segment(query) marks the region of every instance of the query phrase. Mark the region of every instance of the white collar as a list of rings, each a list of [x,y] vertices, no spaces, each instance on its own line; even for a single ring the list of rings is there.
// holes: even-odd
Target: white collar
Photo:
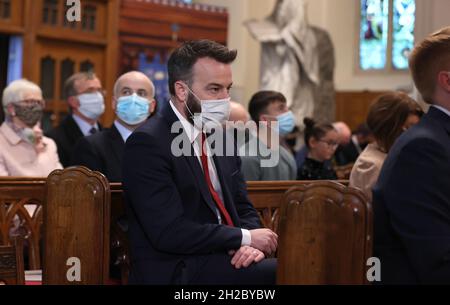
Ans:
[[[99,128],[97,122],[93,125],[90,124],[77,115],[76,114],[72,114],[72,117],[80,129],[81,131],[84,136],[88,136],[91,135],[90,131],[92,127],[95,127],[99,132]]]
[[[113,123],[116,128],[120,134],[124,142],[126,142],[126,141],[130,135],[131,135],[133,131],[128,129],[117,120],[115,120],[114,123]]]
[[[434,107],[440,110],[445,113],[449,116],[450,116],[450,111],[447,109],[441,106],[437,105],[432,105],[432,107]]]
[[[184,130],[188,137],[191,143],[193,143],[196,139],[200,133],[200,131],[189,122],[176,108],[171,100],[170,99],[169,103],[176,116],[177,116],[182,125]]]

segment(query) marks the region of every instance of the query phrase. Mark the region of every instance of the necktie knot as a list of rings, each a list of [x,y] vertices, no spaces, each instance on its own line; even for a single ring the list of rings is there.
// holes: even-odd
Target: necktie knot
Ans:
[[[89,131],[89,132],[91,135],[96,133],[97,131],[98,130],[94,127],[92,127]]]

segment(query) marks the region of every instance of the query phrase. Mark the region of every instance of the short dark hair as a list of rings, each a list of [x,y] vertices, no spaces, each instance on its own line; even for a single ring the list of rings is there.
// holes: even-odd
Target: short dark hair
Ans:
[[[275,91],[259,91],[253,95],[249,103],[248,107],[250,115],[253,121],[258,122],[260,115],[266,113],[267,107],[272,103],[278,101],[285,103],[287,102],[285,97],[282,93]]]
[[[325,122],[317,122],[313,119],[305,116],[304,121],[305,128],[304,131],[304,138],[305,144],[309,149],[309,140],[312,138],[319,140],[323,138],[326,134],[328,132],[332,130],[336,130],[331,123]]]
[[[95,73],[88,71],[90,72],[82,72],[76,73],[71,76],[65,81],[63,91],[63,98],[66,99],[69,97],[78,95],[80,93],[76,90],[75,86],[75,82],[79,80],[91,80],[97,78],[96,74]]]
[[[182,80],[190,84],[192,81],[192,69],[198,59],[205,58],[211,58],[221,63],[228,64],[232,63],[235,59],[237,55],[237,50],[230,50],[225,46],[210,40],[196,40],[194,41],[188,41],[184,43],[178,48],[173,51],[168,61],[168,76],[169,90],[172,95],[175,95],[175,89],[174,85],[176,81]]]
[[[409,115],[413,114],[421,117],[423,112],[418,103],[406,94],[401,92],[391,92],[378,97],[369,108],[369,112],[367,118],[367,124],[379,146],[386,152],[390,150],[395,141],[403,131],[403,126]]]

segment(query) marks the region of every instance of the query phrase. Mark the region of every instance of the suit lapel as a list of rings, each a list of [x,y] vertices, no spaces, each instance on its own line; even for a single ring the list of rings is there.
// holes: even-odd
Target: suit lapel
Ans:
[[[434,107],[430,107],[428,114],[432,119],[434,121],[439,121],[447,132],[447,133],[450,137],[450,117],[445,113],[439,109],[438,109]]]
[[[110,129],[108,134],[114,156],[115,156],[118,163],[119,164],[121,164],[121,162],[123,155],[125,144],[122,137],[117,129],[114,124],[113,124]]]
[[[175,137],[182,135],[183,139],[182,143],[189,143],[190,156],[182,156],[179,158],[184,158],[188,164],[196,181],[202,195],[207,205],[217,218],[217,213],[216,206],[209,191],[200,163],[196,155],[195,155],[193,146],[190,144],[190,140],[183,128],[180,133],[176,134],[170,132],[171,144]],[[169,130],[171,130],[172,124],[178,121],[179,122],[178,118],[172,109],[170,105],[166,105],[161,111],[161,115],[165,118],[169,126]]]
[[[76,143],[78,139],[82,138],[83,136],[82,132],[73,118],[71,114],[68,114],[68,115],[65,120],[65,124],[63,124],[67,138],[70,139],[71,144],[72,143]]]

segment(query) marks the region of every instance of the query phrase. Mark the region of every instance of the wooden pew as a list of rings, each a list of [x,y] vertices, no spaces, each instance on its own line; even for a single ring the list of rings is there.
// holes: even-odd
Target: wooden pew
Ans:
[[[0,245],[12,245],[13,241],[10,237],[11,226],[15,220],[19,222],[19,226],[14,233],[22,237],[24,241],[24,246],[26,253],[26,269],[33,270],[41,269],[41,249],[40,244],[42,237],[41,233],[43,221],[43,214],[42,207],[44,203],[44,199],[46,178],[38,177],[31,177],[27,178],[21,177],[2,177],[0,180]],[[26,208],[27,205],[37,205],[32,215],[29,214]]]
[[[0,244],[11,244],[9,237],[9,230],[14,215],[19,214],[21,218],[21,231],[26,232],[23,237],[28,243],[29,269],[41,269],[41,248],[43,216],[43,205],[45,205],[45,192],[46,178],[38,177],[33,178],[13,177],[1,177],[0,182]],[[311,184],[313,181],[254,181],[247,183],[248,196],[259,213],[264,226],[278,232],[279,210],[285,194],[290,187]],[[111,200],[110,237],[110,261],[120,267],[122,283],[127,283],[129,266],[128,243],[126,221],[123,221],[125,213],[121,183],[109,183]],[[24,207],[27,204],[36,204],[38,207],[33,215],[29,216]],[[341,184],[348,185],[348,180],[340,180]]]

